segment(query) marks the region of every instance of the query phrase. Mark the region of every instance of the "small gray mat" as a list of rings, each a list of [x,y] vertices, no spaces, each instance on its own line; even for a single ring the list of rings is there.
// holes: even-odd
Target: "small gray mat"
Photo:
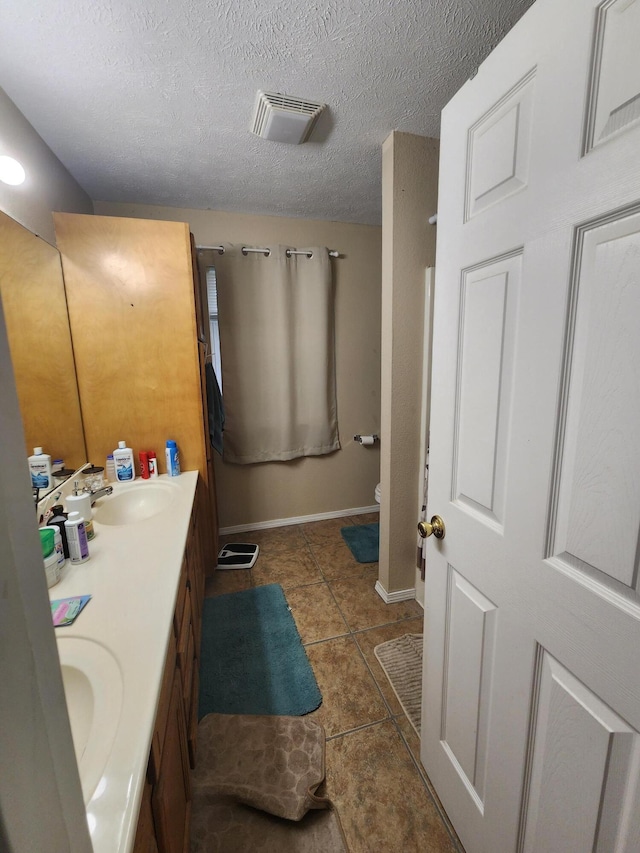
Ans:
[[[407,634],[400,637],[378,645],[374,649],[374,653],[381,665],[406,715],[419,737],[421,733],[421,714],[423,634]]]

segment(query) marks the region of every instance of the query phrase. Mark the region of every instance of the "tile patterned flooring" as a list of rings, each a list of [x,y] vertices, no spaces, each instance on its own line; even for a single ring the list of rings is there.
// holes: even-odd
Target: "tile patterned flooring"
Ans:
[[[207,583],[205,595],[218,595],[268,583],[282,584],[323,697],[322,706],[311,715],[324,726],[327,738],[327,793],[336,803],[351,853],[465,853],[419,761],[419,739],[406,718],[373,652],[375,645],[406,633],[422,633],[423,610],[414,600],[386,605],[374,590],[378,565],[357,563],[340,535],[341,526],[378,521],[375,513],[225,536],[221,543],[235,541],[259,543],[260,557],[252,570],[218,571]]]

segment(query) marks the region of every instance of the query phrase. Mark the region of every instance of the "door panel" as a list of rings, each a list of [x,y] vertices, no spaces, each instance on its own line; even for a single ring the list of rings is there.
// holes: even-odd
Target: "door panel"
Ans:
[[[529,156],[535,71],[531,71],[482,116],[469,130],[468,177],[466,195],[466,219],[470,218],[479,212],[526,187],[528,178]]]
[[[640,340],[640,289],[636,285],[640,253],[640,213],[623,212],[579,228],[576,243],[576,261],[569,306],[569,332],[567,338],[564,377],[566,407],[558,437],[556,483],[551,496],[552,505],[549,555],[568,562],[580,570],[601,573],[637,591],[638,541],[640,530]]]
[[[591,63],[591,77],[590,96],[586,116],[585,152],[605,142],[614,135],[640,119],[640,54],[638,50],[638,34],[640,30],[640,2],[636,0],[610,0],[600,4],[597,10],[594,32],[594,48]]]
[[[441,740],[463,782],[477,803],[479,810],[483,810],[486,756],[487,724],[487,701],[490,691],[496,619],[496,606],[449,566],[449,589],[446,622],[446,659],[443,689],[443,728]]]
[[[554,849],[566,853],[588,853],[630,849],[623,841],[630,830],[638,839],[637,830],[630,826],[631,811],[637,800],[638,766],[640,758],[640,736],[554,658],[540,648],[536,695],[530,744],[522,834],[519,849],[524,853],[548,853]],[[571,823],[565,818],[568,811],[572,817]]]
[[[517,253],[462,273],[458,388],[456,407],[457,456],[454,467],[453,499],[478,513],[482,518],[495,523],[498,530],[504,522],[505,485],[514,347],[515,320],[522,259]]]
[[[426,625],[421,759],[468,853],[607,853],[640,849],[637,815],[640,804],[640,666],[640,598],[638,586],[640,522],[640,116],[635,113],[640,87],[640,61],[629,34],[637,41],[639,0],[538,0],[443,112],[434,318],[429,513],[444,517],[447,538],[429,541],[425,585]]]

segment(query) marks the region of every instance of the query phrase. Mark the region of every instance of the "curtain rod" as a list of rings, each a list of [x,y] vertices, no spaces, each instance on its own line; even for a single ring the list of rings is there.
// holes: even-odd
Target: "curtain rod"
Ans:
[[[271,252],[270,248],[254,248],[242,246],[242,254],[255,253],[263,254],[268,257]],[[309,251],[305,251],[293,249],[286,249],[286,256],[290,257],[293,255],[304,255],[308,257],[313,256]],[[216,251],[220,254],[224,254],[225,250],[223,246],[196,246],[196,250],[211,250]],[[328,253],[330,257],[339,258],[339,252],[335,250],[330,250]]]

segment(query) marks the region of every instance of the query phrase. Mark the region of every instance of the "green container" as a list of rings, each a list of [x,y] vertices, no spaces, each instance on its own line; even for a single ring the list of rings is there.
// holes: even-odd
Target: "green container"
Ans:
[[[55,531],[51,528],[40,528],[39,531],[41,543],[43,558],[47,557],[53,552],[55,545]]]

